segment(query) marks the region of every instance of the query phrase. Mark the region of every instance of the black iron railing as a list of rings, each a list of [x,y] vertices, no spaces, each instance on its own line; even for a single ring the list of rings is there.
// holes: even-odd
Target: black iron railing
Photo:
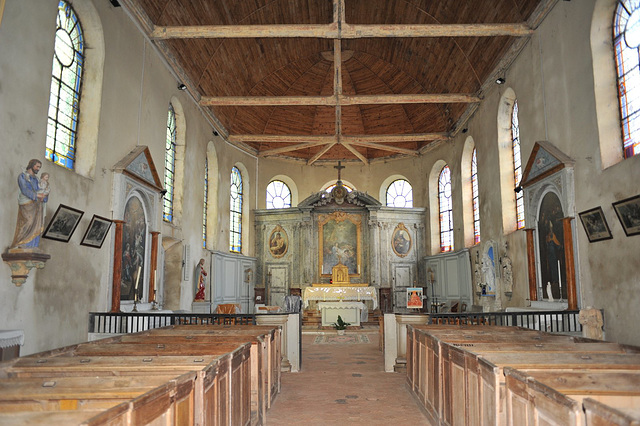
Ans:
[[[125,313],[115,313],[89,312],[89,333],[108,333],[112,334],[133,333],[150,329],[172,325],[196,325],[201,324],[224,325],[256,325],[256,316],[253,314],[205,314],[183,313],[137,313],[133,312]]]
[[[554,333],[580,333],[582,330],[582,326],[579,321],[579,310],[568,310],[566,311],[528,311],[506,312],[486,312],[430,314],[430,324],[437,324],[493,325],[504,326],[518,326],[531,329]]]

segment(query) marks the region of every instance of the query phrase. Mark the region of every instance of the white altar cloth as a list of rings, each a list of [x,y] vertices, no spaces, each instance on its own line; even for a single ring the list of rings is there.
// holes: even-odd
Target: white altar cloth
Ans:
[[[0,348],[8,348],[13,346],[24,345],[24,330],[0,330]]]
[[[366,314],[368,319],[368,310],[365,304],[361,302],[319,302],[318,305],[322,314],[322,326],[328,326],[333,325],[337,320],[339,314],[343,320],[351,325],[359,326],[362,321],[366,321],[368,320],[362,317]]]
[[[371,300],[373,303],[373,309],[377,309],[378,305],[377,291],[375,287],[340,287],[332,286],[330,287],[306,287],[304,290],[303,297],[304,307],[307,308],[310,300],[323,301],[354,301]]]

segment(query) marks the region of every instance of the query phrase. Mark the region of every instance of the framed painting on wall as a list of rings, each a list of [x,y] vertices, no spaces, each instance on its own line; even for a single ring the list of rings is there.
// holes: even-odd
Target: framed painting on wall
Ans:
[[[399,223],[395,229],[392,235],[392,248],[395,254],[400,257],[404,257],[407,256],[411,249],[412,245],[412,241],[411,236],[407,228],[403,223]]]
[[[338,211],[328,215],[321,215],[318,222],[319,228],[319,267],[321,276],[330,277],[332,272],[332,268],[340,262],[347,267],[349,272],[349,276],[359,276],[361,264],[361,216],[346,213]]]
[[[86,246],[97,248],[101,248],[102,245],[109,231],[112,221],[106,218],[95,215],[94,214],[80,244]]]
[[[638,195],[633,197],[622,200],[613,204],[614,209],[623,228],[627,236],[637,235],[640,234],[640,195]]]
[[[269,250],[271,254],[274,258],[280,258],[284,256],[287,252],[288,248],[288,236],[285,230],[278,224],[273,230],[270,235],[268,243],[269,243]]]
[[[595,242],[610,239],[612,238],[612,236],[602,209],[601,207],[597,207],[580,213],[578,213],[588,238],[590,242]]]
[[[80,221],[84,213],[77,209],[61,204],[60,204],[57,209],[43,234],[43,238],[65,242],[69,241]]]

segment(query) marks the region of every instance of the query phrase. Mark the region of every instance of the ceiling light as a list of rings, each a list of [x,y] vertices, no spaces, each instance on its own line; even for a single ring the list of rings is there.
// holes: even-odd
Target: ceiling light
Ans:
[[[177,86],[177,88],[182,91],[183,91],[187,89],[187,86],[184,84],[182,83]]]
[[[495,82],[496,84],[501,85],[505,83],[506,82],[505,78],[501,77],[500,77],[495,80]]]

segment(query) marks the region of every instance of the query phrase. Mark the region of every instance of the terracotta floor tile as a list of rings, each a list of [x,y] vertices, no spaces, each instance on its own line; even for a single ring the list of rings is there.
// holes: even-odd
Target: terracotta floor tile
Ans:
[[[283,373],[281,391],[267,415],[268,425],[392,425],[413,425],[428,424],[427,420],[406,385],[406,377],[402,373],[385,373],[383,355],[378,346],[378,331],[365,334],[371,342],[367,344],[314,344],[316,334],[303,334],[302,343],[302,367],[299,373]],[[326,335],[334,335],[334,331],[328,331]]]

